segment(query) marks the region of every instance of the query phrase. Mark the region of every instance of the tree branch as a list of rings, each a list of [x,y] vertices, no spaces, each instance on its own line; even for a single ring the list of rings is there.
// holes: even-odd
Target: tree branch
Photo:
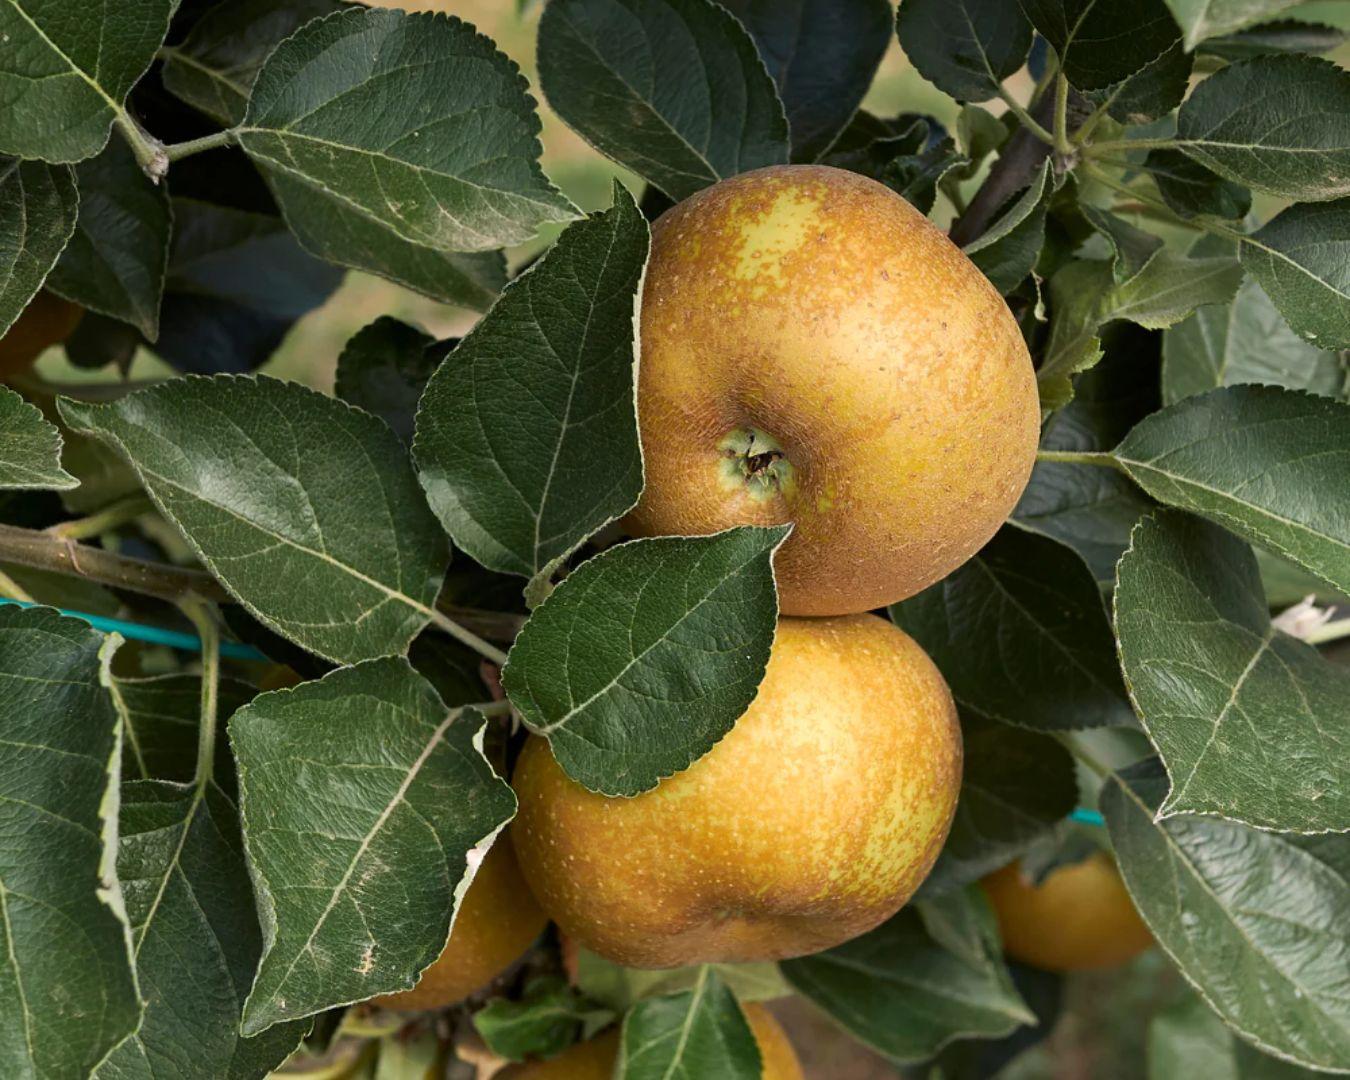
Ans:
[[[231,602],[232,598],[212,576],[202,571],[176,567],[167,564],[132,558],[37,531],[0,524],[0,561],[77,576],[104,585],[128,590],[172,601],[194,594],[204,599]]]

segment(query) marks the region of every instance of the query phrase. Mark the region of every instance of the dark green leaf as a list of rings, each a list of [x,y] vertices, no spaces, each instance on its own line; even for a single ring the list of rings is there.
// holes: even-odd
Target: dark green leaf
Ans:
[[[1189,50],[1194,49],[1199,43],[1220,35],[1233,33],[1269,17],[1297,4],[1300,0],[1166,0],[1183,30],[1185,46]]]
[[[77,486],[80,481],[61,467],[62,438],[57,428],[45,419],[40,410],[7,386],[0,385],[0,489],[64,490]]]
[[[961,101],[982,102],[999,94],[1002,82],[1024,65],[1032,41],[1032,29],[1018,5],[1001,0],[907,0],[898,8],[897,31],[902,48],[920,74],[948,95]]]
[[[279,1024],[257,1038],[242,1038],[239,1028],[241,1010],[263,945],[234,804],[213,782],[200,792],[188,785],[138,780],[123,785],[118,861],[132,932],[138,980],[147,1005],[141,1028],[96,1071],[97,1080],[151,1080],[183,1073],[183,1062],[201,1062],[220,1080],[254,1080],[269,1075],[298,1045],[305,1031],[302,1023]]]
[[[1299,55],[1263,56],[1227,66],[1201,83],[1184,104],[1177,117],[1177,146],[1209,169],[1233,181],[1261,191],[1302,201],[1322,201],[1350,195],[1350,73],[1323,59]]]
[[[979,553],[943,581],[891,608],[892,618],[922,646],[942,672],[958,702],[981,715],[1036,730],[1066,730],[1107,725],[1132,725],[1134,720],[1117,665],[1108,619],[1094,578],[1078,556],[1058,542],[1017,529],[1005,528]]]
[[[195,774],[201,702],[201,677],[183,672],[142,678],[115,678],[111,686],[124,724],[122,775],[124,780],[169,780],[183,782],[191,781]],[[222,729],[228,717],[254,697],[257,689],[247,683],[227,677],[218,681],[218,712]],[[219,738],[214,781],[228,797],[234,798],[233,767],[226,740]]]
[[[820,157],[851,118],[866,93],[890,41],[892,14],[887,0],[722,0],[722,5],[738,17],[751,34],[783,101],[791,137],[791,156],[794,161],[813,161]]]
[[[923,884],[920,896],[929,897],[968,885],[1010,862],[1035,840],[1046,835],[1075,808],[1078,794],[1073,758],[1055,738],[967,715],[962,718],[964,757],[961,792],[951,830],[935,866]]]
[[[1181,320],[1203,305],[1229,302],[1243,277],[1240,265],[1232,257],[1187,258],[1165,248],[1158,252],[1140,273],[1122,284],[1114,281],[1111,262],[1075,259],[1059,270],[1051,281],[1052,323],[1049,344],[1037,374],[1043,409],[1051,410],[1066,404],[1072,397],[1071,376],[1092,366],[1101,358],[1100,327],[1113,320],[1124,319],[1150,329],[1162,329]]]
[[[84,0],[4,0],[0,10],[0,153],[53,162],[76,162],[95,155],[106,145],[113,120],[122,110],[128,92],[149,67],[168,30],[176,0],[140,0],[90,9]]]
[[[356,334],[348,341],[338,359],[335,389],[336,396],[385,420],[405,444],[410,444],[413,436],[415,412],[423,391],[439,359],[438,351],[430,348],[434,339],[423,331],[389,316],[382,316]]]
[[[1132,481],[1114,469],[1076,463],[1040,461],[1034,467],[1030,481],[1013,513],[1012,524],[1050,537],[1075,550],[1088,565],[1100,586],[1114,582],[1116,562],[1128,545],[1130,532],[1140,517],[1155,505]],[[1099,452],[1112,450],[1135,423],[1158,407],[1155,346],[1143,330],[1119,323],[1105,332],[1106,354],[1101,364],[1076,378],[1074,400],[1051,416],[1042,432],[1041,447],[1052,451]]]
[[[1350,348],[1350,197],[1323,204],[1298,204],[1287,208],[1241,244],[1240,255],[1244,268],[1261,284],[1294,331],[1313,344],[1325,349]]]
[[[998,1038],[1035,1019],[1013,987],[1001,955],[1001,945],[992,913],[981,892],[975,888],[909,906],[873,931],[828,951],[781,963],[783,973],[795,989],[816,1004],[857,1039],[893,1061],[908,1063],[925,1060],[953,1040],[963,1037]]]
[[[1246,280],[1230,304],[1202,307],[1190,318],[1164,332],[1162,392],[1166,404],[1219,387],[1248,383],[1271,384],[1345,399],[1350,398],[1350,363],[1340,354],[1316,349],[1296,336],[1264,292],[1254,281]]]
[[[0,335],[7,331],[37,292],[74,232],[78,214],[79,197],[73,168],[0,157]]]
[[[228,127],[242,121],[253,84],[266,58],[280,42],[310,20],[341,10],[345,5],[337,0],[288,0],[280,5],[274,0],[226,0],[207,11],[182,41],[167,50],[162,76],[166,89]]]
[[[714,1076],[722,1080],[757,1080],[763,1073],[763,1061],[753,1033],[734,995],[711,967],[704,966],[695,985],[689,991],[642,1001],[625,1015],[615,1076],[621,1080],[701,1080]]]
[[[233,717],[229,731],[238,762],[244,837],[263,928],[263,955],[244,1011],[243,1032],[251,1036],[283,1021],[413,986],[419,973],[442,953],[466,882],[467,858],[472,849],[493,837],[514,813],[515,801],[509,786],[495,775],[481,752],[484,718],[473,709],[449,709],[404,659],[386,658],[336,670],[318,681],[260,696]]]
[[[956,149],[955,143],[949,138],[944,138],[919,153],[901,155],[891,159],[878,175],[878,179],[903,197],[922,213],[927,214],[935,202],[938,184],[946,174],[968,164],[968,159]]]
[[[1261,55],[1287,53],[1325,54],[1344,43],[1347,36],[1342,28],[1319,23],[1285,19],[1253,26],[1248,29],[1213,37],[1199,44],[1198,51],[1233,62]]]
[[[748,33],[727,10],[711,0],[551,0],[540,22],[538,56],[541,87],[554,110],[597,149],[639,174],[677,201],[723,178],[758,167],[784,163],[788,158],[788,126],[778,92]]]
[[[115,139],[100,154],[76,167],[80,204],[77,227],[47,283],[54,292],[86,308],[130,324],[152,342],[157,335],[160,303],[168,261],[171,222],[168,192],[145,175],[123,139]]]
[[[767,662],[776,624],[777,605],[771,570],[771,555],[786,535],[786,529],[745,527],[706,537],[645,539],[623,544],[579,565],[536,610],[517,639],[502,674],[502,685],[528,725],[549,738],[557,762],[578,782],[609,795],[636,795],[693,763],[728,733],[754,697]]]
[[[1081,204],[1080,209],[1086,219],[1098,233],[1104,237],[1114,253],[1112,264],[1113,279],[1119,285],[1138,275],[1164,244],[1161,238],[1133,225],[1116,215],[1089,204]]]
[[[1300,837],[1267,833],[1225,820],[1184,816],[1155,821],[1155,812],[1169,784],[1157,761],[1147,761],[1109,780],[1103,790],[1101,804],[1121,871],[1133,901],[1162,948],[1213,1009],[1243,1037],[1269,1053],[1318,1069],[1340,1068],[1350,1057],[1350,1011],[1344,993],[1347,948],[1345,911],[1350,910],[1350,867],[1346,866],[1344,837]]]
[[[61,399],[61,413],[72,429],[98,438],[127,456],[162,513],[181,530],[203,562],[263,624],[312,651],[340,663],[402,652],[429,620],[446,562],[445,538],[426,506],[403,446],[383,421],[296,384],[263,378],[220,376],[172,380],[103,406]]]
[[[1073,87],[1085,91],[1107,87],[1134,73],[1171,47],[1181,37],[1178,27],[1164,0],[1114,0],[1106,4],[1094,0],[1018,0],[1028,19],[1060,57],[1062,69]]]
[[[963,249],[979,269],[986,275],[999,291],[1005,295],[1018,285],[1034,267],[1045,241],[1045,223],[1051,186],[1048,160],[1036,175],[1031,184],[985,233]]]
[[[272,52],[258,74],[237,138],[266,176],[291,228],[309,250],[327,260],[374,271],[441,297],[432,272],[449,252],[486,250],[531,239],[541,224],[570,220],[576,212],[539,169],[539,119],[516,66],[468,24],[445,15],[351,8],[305,25]]]
[[[421,481],[431,506],[457,545],[487,568],[532,578],[555,566],[591,534],[632,507],[642,489],[642,470],[634,392],[637,300],[649,246],[648,227],[629,194],[616,183],[613,208],[570,226],[547,254],[508,288],[499,302],[434,372],[418,408],[414,451]]]
[[[1350,469],[1350,405],[1276,387],[1236,386],[1188,398],[1142,421],[1114,452],[1134,480],[1159,501],[1205,516],[1239,535],[1307,568],[1344,592],[1350,589],[1350,488],[1344,481]]]
[[[1143,166],[1153,178],[1165,202],[1177,215],[1187,219],[1200,215],[1210,215],[1228,219],[1244,218],[1251,206],[1251,193],[1244,187],[1225,179],[1178,150],[1158,148],[1149,152]]]
[[[173,201],[174,231],[156,352],[179,370],[201,374],[249,372],[267,360],[297,318],[323,303],[342,281],[342,271],[305,253],[278,217],[179,197]]]
[[[141,1008],[134,979],[127,915],[112,864],[116,848],[121,727],[106,688],[116,637],[106,639],[83,622],[59,616],[53,609],[0,606],[0,713],[6,722],[0,767],[0,831],[5,838],[0,858],[6,948],[0,956],[0,1011],[7,1019],[0,1031],[0,1074],[11,1077],[83,1077],[140,1024]]]
[[[1087,95],[1090,101],[1098,104],[1105,103],[1109,115],[1124,125],[1143,125],[1167,115],[1181,103],[1187,91],[1193,64],[1193,56],[1184,50],[1181,41],[1176,41],[1172,46],[1140,69],[1114,85]]]
[[[1163,512],[1140,523],[1119,566],[1115,603],[1115,623],[1122,663],[1139,716],[1166,765],[1173,786],[1158,815],[1215,814],[1257,827],[1286,832],[1319,832],[1350,828],[1350,731],[1344,722],[1350,695],[1350,671],[1322,659],[1314,648],[1272,628],[1256,562],[1248,546],[1224,530],[1183,513]]]
[[[1318,1074],[1262,1053],[1238,1039],[1217,1014],[1197,995],[1189,993],[1173,1005],[1153,1016],[1148,1029],[1147,1055],[1149,1080],[1167,1080],[1186,1075],[1212,1080],[1313,1080]]]
[[[512,1061],[520,1061],[528,1057],[552,1057],[580,1039],[584,1039],[615,1016],[610,1010],[588,1002],[561,977],[543,975],[532,980],[526,985],[521,999],[494,998],[472,1016],[475,1028],[493,1053]]]

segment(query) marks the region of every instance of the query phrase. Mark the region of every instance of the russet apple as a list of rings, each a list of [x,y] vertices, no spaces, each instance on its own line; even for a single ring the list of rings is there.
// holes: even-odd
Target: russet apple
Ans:
[[[981,883],[996,913],[1007,955],[1040,969],[1062,972],[1118,967],[1151,946],[1153,937],[1136,910],[1110,856],[1098,850],[1081,862],[1053,868],[1038,886],[1025,875],[1016,861],[986,877]]]
[[[609,1032],[586,1042],[576,1044],[552,1059],[511,1066],[497,1074],[498,1080],[612,1080],[620,1039],[619,1028],[613,1028]],[[776,1018],[762,1005],[750,1002],[742,1007],[761,1054],[763,1066],[762,1080],[802,1080],[804,1073],[792,1045]]]
[[[960,250],[900,196],[870,179],[832,167],[799,165],[761,168],[715,184],[672,208],[655,223],[641,307],[638,407],[647,488],[626,523],[636,535],[707,534],[739,524],[796,524],[775,560],[783,614],[828,615],[873,610],[921,591],[970,558],[1005,520],[1030,478],[1041,418],[1033,366],[1017,324],[999,293]]]
[[[373,1003],[384,1008],[404,1010],[431,1010],[454,1004],[485,985],[520,957],[543,930],[547,921],[522,877],[508,836],[499,836],[488,850],[463,897],[447,944],[440,957],[424,970],[415,988],[373,999]]]
[[[44,350],[67,339],[74,330],[83,315],[82,308],[46,290],[41,290],[32,299],[20,315],[0,339],[0,379],[16,376],[26,370]]]
[[[728,735],[696,763],[635,798],[610,798],[587,790],[563,774],[544,739],[533,735],[524,746],[513,779],[520,806],[511,832],[522,871],[543,908],[565,933],[593,951],[622,965],[655,968],[719,961],[774,960],[816,952],[865,932],[895,913],[927,875],[949,829],[960,785],[962,746],[953,700],[937,668],[910,637],[885,619],[865,614],[831,618],[781,620],[758,696]]]

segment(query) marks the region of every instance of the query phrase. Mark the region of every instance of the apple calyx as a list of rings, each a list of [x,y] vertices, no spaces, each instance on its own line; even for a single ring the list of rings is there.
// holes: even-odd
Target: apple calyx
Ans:
[[[723,480],[729,487],[744,488],[755,498],[766,499],[782,496],[790,497],[796,486],[796,470],[783,449],[774,438],[754,428],[737,428],[729,432],[717,445],[723,460]]]

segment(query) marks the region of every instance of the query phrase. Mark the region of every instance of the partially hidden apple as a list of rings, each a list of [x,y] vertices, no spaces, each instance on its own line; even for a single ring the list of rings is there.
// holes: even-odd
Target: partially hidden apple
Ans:
[[[911,637],[884,619],[865,614],[821,619],[781,619],[759,695],[725,738],[696,763],[635,798],[611,798],[589,791],[566,776],[543,738],[532,736],[524,747],[513,778],[520,805],[511,833],[524,875],[540,904],[566,935],[614,962],[633,967],[662,968],[707,962],[773,960],[816,952],[865,932],[894,914],[927,875],[949,829],[960,785],[962,746],[953,700],[938,670]]]
[[[1098,850],[1082,861],[1053,868],[1039,884],[1031,880],[1017,861],[984,878],[982,884],[997,917],[1006,953],[1013,958],[1042,969],[1061,972],[1111,968],[1125,963],[1152,945],[1153,937],[1135,908],[1110,855]]]
[[[613,1080],[620,1041],[620,1030],[615,1028],[602,1035],[586,1042],[576,1044],[552,1059],[511,1066],[497,1074],[498,1080]],[[760,1052],[763,1066],[762,1080],[802,1080],[804,1073],[792,1045],[778,1021],[762,1004],[750,1003],[742,1007]]]
[[[67,339],[73,332],[83,315],[83,308],[43,289],[36,294],[0,339],[0,380],[24,373],[44,350]]]
[[[969,559],[1004,522],[1028,481],[1038,440],[1040,412],[1032,362],[1015,320],[998,292],[961,251],[898,194],[866,177],[830,167],[798,165],[758,169],[715,184],[672,208],[655,223],[641,307],[638,407],[647,488],[626,523],[635,535],[705,534],[742,524],[796,524],[775,560],[782,612],[791,615],[829,615],[873,610],[917,593]]]
[[[447,944],[440,957],[424,970],[416,986],[409,990],[378,997],[372,1003],[385,1008],[403,1010],[431,1010],[454,1004],[484,986],[518,959],[540,934],[548,922],[522,878],[509,838],[500,835],[488,850],[463,897]]]

